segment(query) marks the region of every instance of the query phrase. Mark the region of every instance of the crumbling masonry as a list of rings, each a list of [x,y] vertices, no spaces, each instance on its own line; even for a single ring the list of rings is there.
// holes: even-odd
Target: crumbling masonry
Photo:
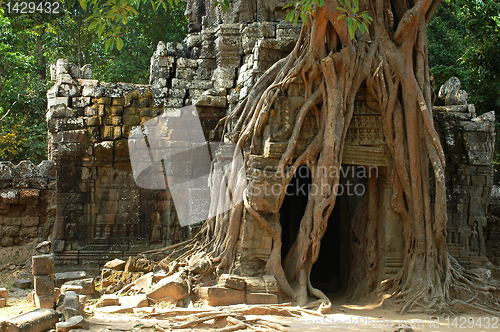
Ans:
[[[53,250],[58,263],[100,262],[176,243],[193,236],[199,226],[180,227],[170,191],[139,188],[133,180],[129,154],[128,137],[131,129],[168,112],[171,117],[182,106],[195,105],[206,139],[210,141],[220,141],[221,129],[216,125],[249,91],[266,69],[292,50],[301,29],[284,22],[283,2],[235,1],[236,10],[224,15],[216,8],[203,9],[195,2],[188,2],[191,32],[182,43],[160,43],[151,60],[150,85],[100,82],[92,78],[91,67],[78,68],[65,60],[59,60],[52,68],[53,87],[48,93],[49,162],[36,167],[25,162],[15,167],[8,163],[0,162],[0,242],[4,247],[37,237],[47,237],[47,227],[53,223]],[[484,263],[487,249],[482,235],[492,185],[493,169],[494,116],[491,111],[477,118],[473,105],[467,105],[467,96],[454,78],[442,89],[434,109],[435,122],[445,147],[448,208],[448,245],[451,253],[464,264],[474,266]],[[355,112],[347,137],[343,158],[344,164],[377,168],[380,255],[385,263],[382,278],[392,275],[401,267],[403,258],[402,226],[398,216],[391,208],[389,174],[392,163],[386,150],[380,114],[375,101],[362,89],[358,92]],[[277,206],[273,195],[257,196],[254,189],[274,185],[273,176],[261,177],[266,172],[272,172],[287,145],[285,138],[304,99],[303,83],[296,81],[277,101],[273,108],[261,155],[246,155],[249,202],[258,213],[280,213],[285,243],[292,241],[297,222],[286,212],[296,204]],[[237,251],[238,272],[243,275],[260,275],[271,250],[271,236],[249,214],[245,214]],[[333,245],[325,245],[326,254],[337,256],[336,268],[342,271],[334,280],[318,280],[318,282],[343,284],[349,268],[350,222],[360,198],[341,196],[332,217],[337,219],[335,230],[325,236]],[[317,129],[314,117],[310,116],[305,121],[295,153],[299,154],[313,138]],[[180,181],[191,178],[196,156],[186,153],[185,168],[177,170],[176,178]],[[192,185],[193,193],[184,201],[188,207],[196,202],[196,186]],[[37,204],[33,209],[26,197]]]

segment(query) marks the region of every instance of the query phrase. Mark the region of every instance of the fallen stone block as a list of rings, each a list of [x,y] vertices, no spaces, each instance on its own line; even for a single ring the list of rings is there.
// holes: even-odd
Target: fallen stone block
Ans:
[[[227,274],[222,274],[221,276],[220,274],[218,281],[218,285],[222,287],[235,289],[238,290],[245,290],[246,284],[245,280],[242,278],[238,276]]]
[[[77,280],[86,278],[87,276],[86,272],[84,271],[71,271],[69,272],[55,273],[55,279],[56,287],[60,287],[65,283],[69,281]]]
[[[0,288],[0,297],[5,298],[7,298],[7,289],[5,288]]]
[[[35,310],[12,317],[5,320],[4,325],[3,332],[41,332],[46,331],[52,329],[59,320],[61,314],[55,310],[49,309],[35,309]]]
[[[246,293],[246,303],[249,304],[278,304],[278,298],[276,294],[262,293]]]
[[[38,276],[38,275],[34,277],[35,294],[40,295],[44,295],[53,294],[55,293],[54,280],[48,276]]]
[[[119,259],[115,259],[113,260],[108,262],[104,265],[104,269],[105,268],[117,271],[123,271],[127,262],[123,260]]]
[[[133,313],[134,311],[134,309],[130,307],[114,306],[108,306],[106,307],[98,308],[94,311],[97,313],[107,314],[114,313]]]
[[[277,282],[274,276],[270,275],[265,275],[261,277],[245,277],[244,279],[246,283],[246,288],[247,292],[252,293],[268,293],[277,294],[278,292]]]
[[[135,280],[130,288],[131,291],[135,293],[144,293],[152,286],[153,280],[153,272],[151,272],[146,274]]]
[[[203,303],[212,306],[222,306],[227,305],[240,304],[245,302],[245,291],[216,286],[210,286],[208,287],[200,287],[197,292],[200,299]]]
[[[139,295],[127,296],[119,297],[119,304],[124,307],[130,307],[134,308],[147,307],[149,304],[148,298],[147,298],[146,294],[137,294]]]
[[[62,308],[65,319],[66,321],[70,318],[75,316],[82,315],[83,308],[79,296],[74,292],[70,291],[65,293],[64,292],[64,297],[62,301]]]
[[[134,257],[129,257],[125,266],[124,271],[127,272],[143,272],[145,273],[152,272],[154,267],[151,261]]]
[[[80,329],[87,329],[89,325],[87,321],[80,315],[76,316],[74,316],[67,320],[63,322],[56,323],[56,330],[60,332],[67,332],[73,329],[79,328]]]
[[[113,294],[104,294],[100,299],[97,304],[97,307],[115,306],[119,306],[120,304],[119,298],[117,295]]]
[[[32,273],[34,276],[39,275],[48,275],[52,276],[53,275],[54,263],[54,257],[51,255],[38,255],[32,257]]]
[[[171,302],[172,299],[176,301],[186,298],[189,294],[188,290],[188,286],[186,282],[182,277],[182,272],[180,272],[168,277],[161,280],[155,285],[146,292],[148,299],[155,303],[160,302],[166,301]]]
[[[87,295],[91,296],[94,294],[95,290],[95,282],[93,278],[85,278],[87,279],[74,280],[66,282],[61,288],[62,293],[65,286],[81,286],[82,288],[80,295]]]
[[[107,287],[111,285],[120,281],[123,273],[123,271],[118,271],[106,268],[101,271],[101,275],[102,287]]]
[[[13,286],[22,289],[28,289],[33,288],[33,279],[18,279],[14,281]]]
[[[54,307],[55,302],[55,298],[54,294],[39,295],[35,294],[34,296],[35,302],[35,306],[38,308],[53,309]]]
[[[83,289],[83,287],[78,285],[63,285],[61,288],[61,293],[65,293],[71,291],[76,293],[80,295],[82,295]]]

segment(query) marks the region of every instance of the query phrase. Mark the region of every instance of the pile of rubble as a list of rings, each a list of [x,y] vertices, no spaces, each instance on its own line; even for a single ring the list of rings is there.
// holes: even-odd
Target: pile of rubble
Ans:
[[[104,294],[98,303],[96,311],[105,313],[142,312],[154,312],[154,305],[163,304],[180,307],[185,307],[194,302],[214,306],[238,304],[275,304],[279,303],[277,282],[274,276],[266,275],[259,277],[242,277],[234,275],[223,274],[218,277],[217,281],[207,286],[194,286],[196,273],[188,269],[172,273],[168,272],[149,260],[134,257],[130,257],[127,261],[116,259],[107,263],[101,273],[102,290]]]

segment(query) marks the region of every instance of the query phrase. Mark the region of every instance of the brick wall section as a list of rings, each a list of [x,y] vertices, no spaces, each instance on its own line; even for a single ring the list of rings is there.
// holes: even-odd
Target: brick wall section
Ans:
[[[55,163],[48,161],[43,161],[38,167],[29,161],[23,161],[15,166],[9,162],[0,162],[0,246],[6,246],[21,245],[38,238],[45,240],[51,233],[55,217],[55,194],[56,182],[55,178],[56,172]]]

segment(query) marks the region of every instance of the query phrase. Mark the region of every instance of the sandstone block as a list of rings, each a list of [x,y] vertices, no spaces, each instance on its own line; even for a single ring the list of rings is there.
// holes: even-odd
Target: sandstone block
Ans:
[[[134,308],[147,307],[149,304],[148,298],[147,298],[146,294],[137,294],[139,295],[129,296],[125,296],[119,297],[119,304],[123,307],[129,307]]]
[[[38,205],[39,201],[40,191],[36,189],[24,189],[19,192],[19,204],[34,205]]]
[[[117,295],[113,294],[104,294],[100,299],[97,305],[98,307],[115,306],[119,306],[120,304],[119,298]]]
[[[134,257],[129,257],[125,266],[124,271],[129,272],[143,272],[147,273],[152,271],[154,267],[151,261],[145,259],[141,259]]]
[[[176,301],[181,300],[185,298],[189,295],[188,290],[188,286],[186,282],[182,277],[182,273],[177,273],[161,280],[159,282],[146,292],[147,297],[153,302],[171,301],[172,299]]]
[[[40,295],[36,295],[35,293],[35,305],[37,308],[52,309],[54,308],[55,301],[55,297],[54,294]]]
[[[71,330],[72,329],[87,329],[89,325],[81,315],[77,315],[79,316],[74,316],[70,318],[64,322],[60,322],[56,323],[56,330],[60,332],[67,332]]]
[[[38,255],[32,257],[32,273],[34,276],[39,275],[53,275],[54,263],[55,263],[54,258],[52,255]]]
[[[0,308],[5,307],[7,304],[7,299],[5,298],[0,297]]]
[[[95,288],[95,282],[93,278],[87,278],[85,279],[73,280],[65,282],[61,288],[62,293],[63,291],[64,286],[81,286],[82,290],[80,295],[87,295],[91,296],[94,294]]]
[[[238,304],[245,302],[245,291],[216,286],[211,286],[209,287],[200,287],[198,290],[198,295],[203,302],[209,305],[214,306],[220,306]]]
[[[5,288],[0,288],[0,297],[3,298],[7,298],[7,289]]]
[[[127,262],[123,260],[119,259],[114,259],[114,260],[107,262],[104,266],[104,268],[111,269],[117,271],[123,271]]]
[[[46,331],[52,329],[59,320],[61,314],[51,309],[37,309],[32,311],[25,313],[6,319],[4,323],[4,332],[41,332]]]
[[[33,288],[33,279],[19,279],[15,280],[13,286],[22,289],[28,289]],[[1,295],[0,297],[2,297]]]
[[[246,293],[246,303],[249,304],[278,304],[278,298],[276,294],[260,293]]]
[[[218,281],[218,285],[222,287],[234,289],[239,290],[245,290],[246,284],[245,280],[242,278],[238,276],[227,274],[223,274],[219,277]]]
[[[63,305],[63,313],[66,320],[67,320],[72,317],[77,316],[82,314],[82,308],[83,310],[82,303],[79,297],[75,292],[69,291],[68,292],[64,294],[64,297],[62,301]]]
[[[107,307],[97,308],[95,311],[95,312],[104,314],[119,313],[132,313],[134,312],[134,308],[130,307],[114,306],[105,306]]]
[[[78,285],[62,285],[60,289],[61,293],[63,293],[63,294],[67,292],[74,292],[80,295],[82,294],[83,288],[82,286]]]
[[[55,273],[55,281],[56,287],[60,287],[65,283],[69,281],[75,280],[82,279],[86,278],[87,275],[85,271],[71,271],[69,272]]]

